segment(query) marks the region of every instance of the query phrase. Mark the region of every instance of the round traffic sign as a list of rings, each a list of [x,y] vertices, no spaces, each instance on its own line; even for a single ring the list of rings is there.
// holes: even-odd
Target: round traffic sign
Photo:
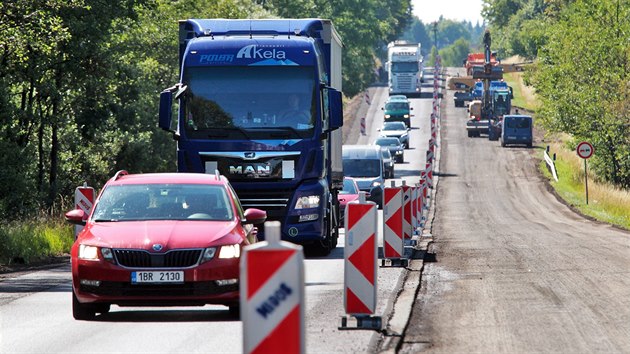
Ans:
[[[578,156],[584,159],[587,159],[591,157],[594,151],[594,149],[592,145],[588,142],[580,142],[577,146],[577,152]]]

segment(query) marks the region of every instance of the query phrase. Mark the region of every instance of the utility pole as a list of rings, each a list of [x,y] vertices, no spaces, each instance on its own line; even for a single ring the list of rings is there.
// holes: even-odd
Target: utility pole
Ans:
[[[438,47],[437,38],[437,31],[438,21],[435,21],[433,24],[434,40],[434,44],[437,52]]]

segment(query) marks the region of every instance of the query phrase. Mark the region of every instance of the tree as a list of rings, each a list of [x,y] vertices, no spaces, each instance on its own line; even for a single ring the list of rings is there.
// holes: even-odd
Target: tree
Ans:
[[[595,147],[596,153],[593,158],[592,166],[601,178],[625,188],[630,187],[630,128],[628,124],[630,92],[628,88],[628,74],[630,67],[630,51],[627,45],[627,36],[622,34],[630,32],[630,24],[626,20],[630,14],[630,8],[627,1],[605,0],[577,0],[560,11],[557,21],[549,22],[548,31],[549,39],[539,52],[538,64],[532,79],[543,104],[538,114],[546,129],[569,133],[577,140],[589,140]]]

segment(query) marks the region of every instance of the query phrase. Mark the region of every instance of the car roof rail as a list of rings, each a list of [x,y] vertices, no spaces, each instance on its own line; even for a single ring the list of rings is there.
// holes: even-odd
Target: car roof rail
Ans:
[[[112,179],[114,182],[123,176],[130,174],[125,170],[119,170],[114,176]]]

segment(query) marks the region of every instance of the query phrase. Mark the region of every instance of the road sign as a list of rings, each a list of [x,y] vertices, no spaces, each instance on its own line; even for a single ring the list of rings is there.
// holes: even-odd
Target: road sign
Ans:
[[[578,144],[576,149],[577,153],[580,158],[584,159],[584,163],[585,185],[585,195],[586,203],[588,206],[588,181],[587,164],[586,160],[592,156],[594,152],[593,146],[588,142],[583,141]]]
[[[576,150],[579,157],[585,159],[587,159],[591,157],[594,151],[594,149],[592,145],[588,142],[580,142],[578,145]]]
[[[240,264],[241,282],[240,295],[241,313],[243,324],[243,348],[245,353],[305,353],[304,305],[304,260],[302,246],[280,240],[280,222],[265,222],[265,241],[244,247],[243,253]]]

